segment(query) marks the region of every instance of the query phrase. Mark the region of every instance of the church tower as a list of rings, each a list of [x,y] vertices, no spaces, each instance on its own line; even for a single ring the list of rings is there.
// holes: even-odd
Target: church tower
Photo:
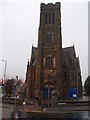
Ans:
[[[54,88],[57,92],[59,97],[63,96],[62,95],[62,89],[63,91],[62,84],[62,50],[62,43],[61,26],[61,18],[60,3],[58,2],[54,3],[56,4],[51,3],[47,4],[43,3],[41,3],[40,20],[39,30],[38,37],[38,46],[36,60],[36,71],[35,88],[35,97],[42,96],[42,97],[47,99],[51,98],[51,93]]]

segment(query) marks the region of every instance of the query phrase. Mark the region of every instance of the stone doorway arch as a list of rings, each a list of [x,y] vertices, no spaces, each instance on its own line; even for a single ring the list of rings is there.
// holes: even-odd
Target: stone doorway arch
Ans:
[[[53,90],[55,87],[54,86],[54,82],[51,80],[45,80],[43,83],[43,99],[51,99],[51,94]]]

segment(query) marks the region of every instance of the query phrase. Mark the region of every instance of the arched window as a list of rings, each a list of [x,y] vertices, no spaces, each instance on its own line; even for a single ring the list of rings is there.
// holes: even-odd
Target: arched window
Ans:
[[[51,14],[49,14],[49,24],[51,24]]]
[[[55,22],[55,16],[53,12],[52,17],[52,24],[56,23]]]
[[[47,14],[45,14],[45,24],[47,24]]]
[[[46,68],[51,68],[53,65],[53,57],[46,57]]]
[[[45,61],[45,67],[49,69],[50,67],[51,69],[54,65],[54,57],[51,55],[47,55]]]
[[[45,24],[54,24],[55,22],[55,14],[53,13],[48,13],[50,14],[45,14]]]

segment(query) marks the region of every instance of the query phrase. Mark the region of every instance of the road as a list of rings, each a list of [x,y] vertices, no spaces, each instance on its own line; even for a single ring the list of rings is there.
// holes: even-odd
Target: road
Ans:
[[[34,112],[31,112],[27,113],[24,111],[22,112],[21,117],[22,118],[30,118],[30,119],[31,120],[31,118],[49,118],[49,117],[52,118],[63,118],[63,120],[67,120],[67,119],[64,118],[68,118],[68,120],[72,120],[73,120],[74,117],[74,120],[86,120],[90,120],[90,110],[89,112],[86,108],[88,107],[84,106],[83,105],[83,109],[86,109],[84,111],[82,110],[83,111],[78,111],[78,108],[80,108],[80,105],[79,107],[75,107],[76,111],[75,112],[74,107],[72,112],[71,108],[73,107],[62,107],[57,110],[55,108],[54,110],[50,108],[46,109],[48,110],[44,112],[36,112],[38,113]],[[12,104],[3,104],[2,107],[2,118],[11,118],[11,113],[13,112],[13,108],[16,107]],[[29,108],[32,106],[27,106],[26,109],[29,110]],[[23,106],[20,107],[23,108]]]
[[[86,112],[82,111],[84,112],[77,111],[79,112],[75,112],[63,113],[56,113],[58,114],[54,113],[29,113],[25,114],[25,118],[30,118],[30,119],[31,120],[31,118],[41,118],[39,119],[46,118],[50,118],[48,119],[55,118],[57,119],[58,117],[60,120],[90,120],[90,117],[88,111],[84,111]],[[23,116],[22,118],[24,118],[24,113]],[[62,118],[63,119],[61,119],[61,118]]]

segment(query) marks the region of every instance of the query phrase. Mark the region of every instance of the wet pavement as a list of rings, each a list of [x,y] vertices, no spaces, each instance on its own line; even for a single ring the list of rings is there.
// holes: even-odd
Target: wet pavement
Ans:
[[[14,111],[15,110],[19,116],[19,118],[24,118],[25,120],[25,118],[29,120],[30,118],[30,120],[34,118],[38,119],[39,120],[43,118],[59,118],[61,120],[74,120],[72,119],[77,120],[90,120],[90,109],[88,105],[78,105],[70,104],[72,105],[63,104],[59,104],[58,107],[53,107],[55,108],[51,107],[39,106],[36,104],[28,105],[30,104],[20,105],[16,105],[15,107],[15,104],[2,104],[2,114],[3,112],[2,117],[5,118],[11,118],[12,111],[13,113]],[[88,98],[84,97],[80,100],[82,101],[89,100]]]
[[[43,118],[59,118],[61,120],[61,119],[64,120],[88,120],[90,119],[90,111],[88,110],[88,106],[72,106],[72,107],[70,106],[66,107],[68,106],[64,107],[66,106],[62,107],[64,106],[53,108],[49,107],[50,108],[43,108],[36,105],[19,105],[17,108],[19,112],[18,111],[19,118],[25,118],[23,119],[27,118],[29,119],[30,117],[30,120],[34,118],[36,119],[40,119],[39,120]],[[4,104],[2,105],[3,109],[2,110],[3,114],[2,114],[3,116],[1,117],[6,118],[8,117],[9,118],[11,117],[11,113],[12,113],[15,107],[15,105],[13,104]]]
[[[24,105],[17,105],[17,107],[18,111],[25,112],[39,111],[40,111],[44,112],[42,111],[46,112],[44,111],[50,112],[48,111],[53,112],[62,112],[75,111],[90,111],[90,107],[88,106],[73,106],[75,105],[67,106],[63,105],[65,106],[61,105],[57,106],[59,107],[45,107],[45,108],[41,106],[35,105],[30,105],[26,104]],[[2,104],[2,106],[3,108],[12,109],[12,110],[15,109],[16,105],[15,107],[15,104]]]
[[[84,111],[86,112],[76,112],[62,113],[47,113],[49,112],[42,113],[38,112],[40,113],[33,113],[35,112],[31,113],[33,112],[27,113],[23,113],[21,116],[21,118],[29,118],[31,120],[32,117],[32,119],[35,118],[42,119],[43,118],[47,118],[51,119],[52,118],[57,118],[55,119],[59,118],[61,120],[61,118],[64,120],[74,120],[72,119],[77,120],[90,120],[90,117],[88,111]]]

